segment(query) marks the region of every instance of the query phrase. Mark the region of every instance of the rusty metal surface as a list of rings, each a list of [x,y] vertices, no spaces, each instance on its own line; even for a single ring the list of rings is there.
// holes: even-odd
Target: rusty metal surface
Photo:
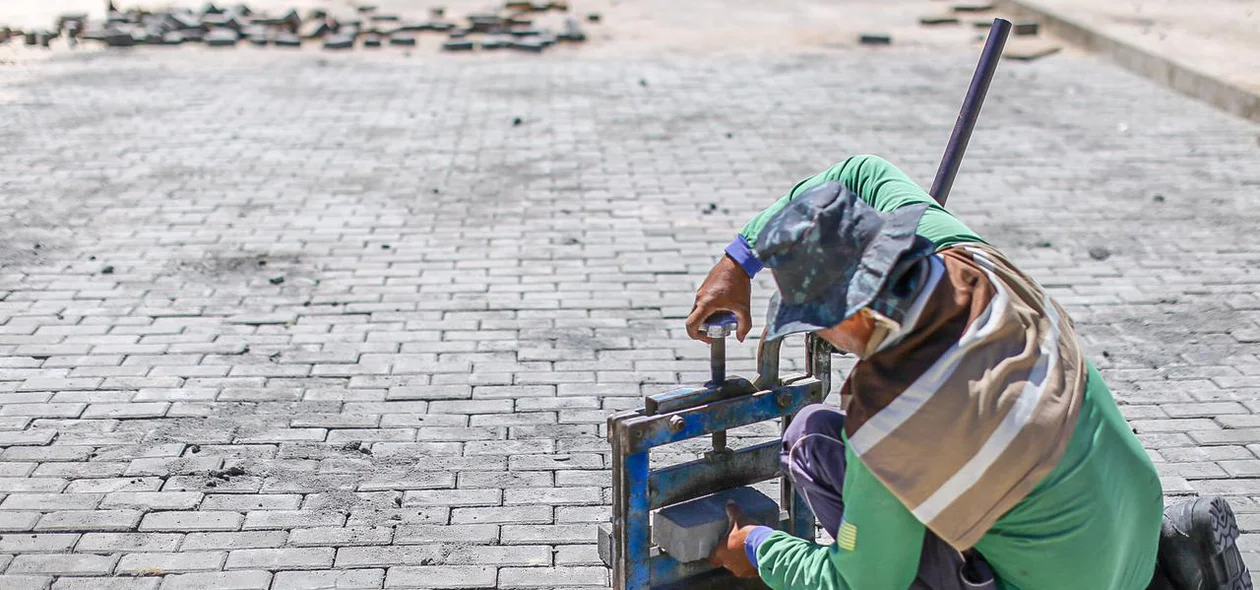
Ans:
[[[650,506],[654,509],[726,489],[759,482],[776,477],[780,473],[779,453],[781,445],[779,441],[771,441],[721,454],[720,458],[696,460],[656,470],[649,476],[649,490]]]
[[[821,398],[821,382],[811,378],[792,385],[711,403],[667,414],[631,418],[622,423],[628,435],[615,441],[627,454],[645,451],[650,448],[772,419],[791,414],[813,401]],[[672,417],[681,417],[683,421],[681,428],[670,425]]]

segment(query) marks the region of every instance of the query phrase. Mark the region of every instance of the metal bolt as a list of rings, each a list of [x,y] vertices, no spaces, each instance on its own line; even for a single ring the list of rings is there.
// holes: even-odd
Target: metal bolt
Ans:
[[[672,416],[669,421],[669,427],[671,431],[676,433],[681,431],[685,424],[685,420],[680,416]]]
[[[732,312],[719,312],[706,319],[703,330],[706,336],[716,339],[722,339],[733,333],[737,325],[737,318]]]
[[[778,406],[782,408],[788,406],[791,401],[791,397],[789,393],[785,391],[781,391],[776,394],[775,399]]]
[[[734,332],[733,327],[729,325],[710,324],[704,327],[705,335],[711,338],[725,338]]]

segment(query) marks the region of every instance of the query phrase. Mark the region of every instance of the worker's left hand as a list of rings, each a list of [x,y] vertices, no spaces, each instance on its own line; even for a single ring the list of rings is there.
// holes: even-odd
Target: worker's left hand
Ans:
[[[714,550],[709,558],[709,563],[715,566],[723,567],[732,572],[737,578],[752,578],[758,576],[758,570],[748,559],[745,549],[745,539],[757,523],[748,518],[740,507],[735,502],[729,501],[726,508],[731,527],[729,532]]]

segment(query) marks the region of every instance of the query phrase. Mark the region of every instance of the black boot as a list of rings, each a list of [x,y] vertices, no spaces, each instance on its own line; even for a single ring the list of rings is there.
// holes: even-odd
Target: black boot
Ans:
[[[1159,550],[1159,560],[1168,579],[1176,587],[1182,590],[1252,590],[1251,578],[1236,543],[1239,533],[1234,513],[1224,498],[1212,496],[1194,498],[1171,505],[1165,508]]]

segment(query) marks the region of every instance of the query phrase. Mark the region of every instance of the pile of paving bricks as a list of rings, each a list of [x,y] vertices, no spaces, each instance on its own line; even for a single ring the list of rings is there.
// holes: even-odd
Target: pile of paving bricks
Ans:
[[[951,5],[951,14],[940,14],[920,17],[919,24],[924,26],[961,25],[963,15],[978,15],[994,11],[997,7],[992,3],[967,3]],[[1052,55],[1062,49],[1059,45],[1045,43],[1022,43],[1016,42],[1007,44],[1002,57],[1023,61],[1029,61]],[[1017,37],[1036,37],[1040,31],[1040,24],[1034,21],[1019,21],[1012,24],[1012,34]],[[970,21],[973,27],[986,31],[992,26],[993,18],[983,18]],[[986,35],[982,33],[977,36],[976,41],[983,41]]]
[[[91,21],[86,14],[67,14],[59,17],[53,29],[20,31],[0,27],[0,44],[21,37],[28,46],[50,47],[52,42],[63,39],[70,48],[83,41],[99,42],[111,47],[162,46],[198,43],[211,47],[234,47],[243,42],[254,46],[295,47],[317,44],[330,51],[391,46],[412,47],[418,45],[418,34],[433,33],[445,36],[440,47],[447,51],[513,49],[537,53],[560,42],[579,43],[587,39],[578,18],[567,15],[561,32],[534,25],[534,15],[554,11],[567,12],[569,8],[566,1],[534,2],[526,0],[508,0],[500,11],[466,15],[463,23],[447,19],[443,8],[433,8],[425,20],[406,19],[396,14],[380,13],[375,6],[360,6],[352,17],[335,17],[320,9],[313,9],[303,18],[295,8],[278,15],[254,12],[245,3],[224,9],[211,3],[199,11],[184,9],[153,11],[134,9],[125,11],[115,10],[111,4],[105,22]],[[599,14],[591,13],[586,18],[591,22],[599,22]]]
[[[993,11],[996,7],[991,3],[982,3],[980,4],[955,4],[950,7],[954,14],[925,16],[919,19],[920,24],[926,26],[953,25],[960,24],[961,20],[958,13],[971,14],[977,14]],[[1014,35],[1019,36],[1036,35],[1039,30],[1039,23],[1030,21],[1022,21],[1013,24],[1012,31]],[[992,24],[992,19],[981,19],[970,22],[975,27],[981,29],[988,29]]]

